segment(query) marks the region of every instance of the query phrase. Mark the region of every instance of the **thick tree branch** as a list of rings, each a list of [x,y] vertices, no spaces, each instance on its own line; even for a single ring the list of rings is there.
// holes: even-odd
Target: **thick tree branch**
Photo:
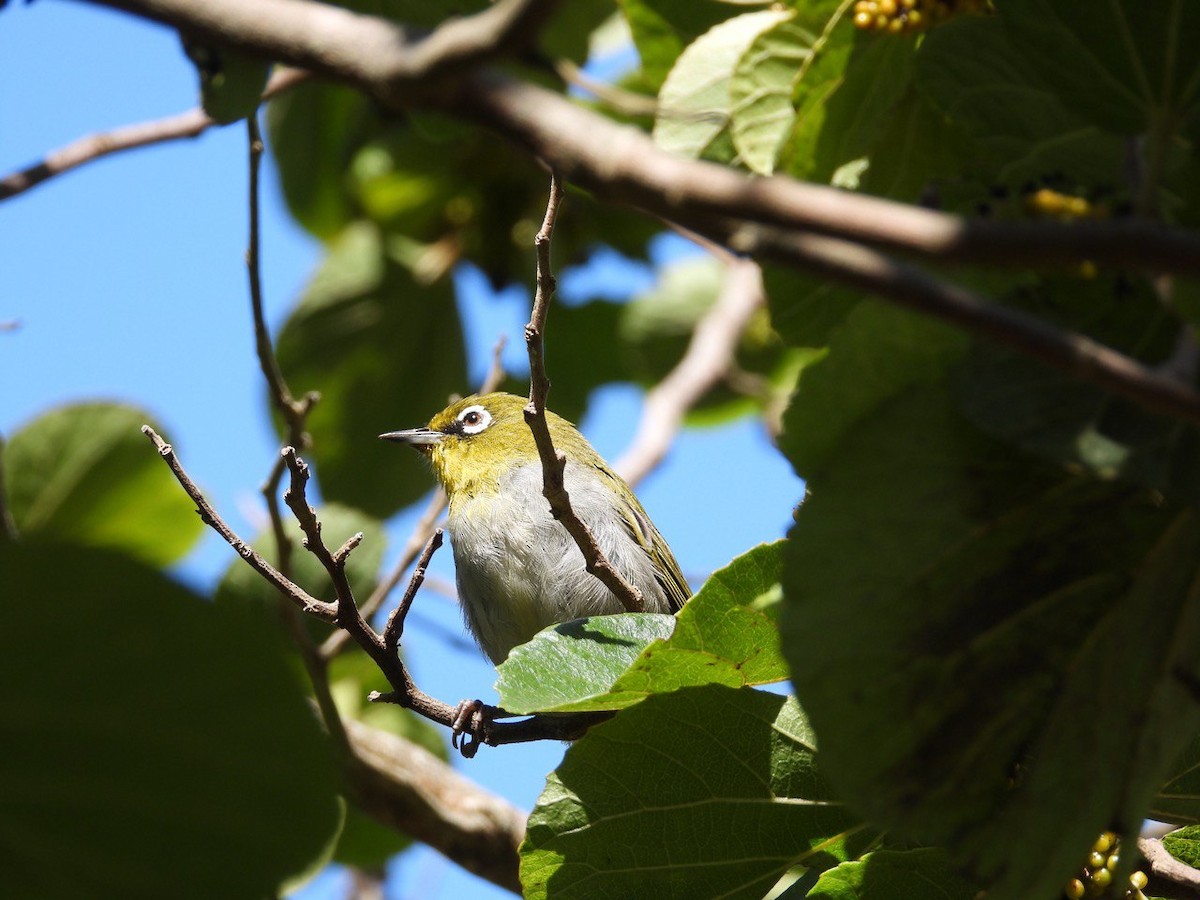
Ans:
[[[746,259],[731,258],[726,262],[727,270],[721,292],[715,304],[696,325],[685,354],[674,368],[647,393],[636,433],[630,445],[613,467],[630,483],[636,484],[662,461],[681,426],[684,416],[712,386],[727,374],[734,362],[738,342],[752,315],[764,305],[761,271],[756,263]]]
[[[473,873],[515,893],[519,893],[517,849],[525,833],[525,814],[498,796],[488,793],[418,745],[351,720],[346,723],[352,752],[349,786],[357,802],[379,821],[430,846]]]
[[[85,136],[47,155],[38,163],[0,179],[0,202],[21,193],[51,178],[113,153],[180,139],[194,137],[219,124],[198,107],[177,115],[122,127],[109,132]],[[310,73],[295,69],[281,69],[273,74],[263,94],[264,100],[277,96],[310,77]]]
[[[1190,900],[1200,897],[1200,871],[1174,858],[1167,850],[1159,838],[1142,837],[1137,840],[1138,849],[1148,863],[1150,883],[1145,890],[1146,895],[1167,898],[1186,898]]]
[[[551,3],[503,2],[478,15],[448,22],[427,38],[389,21],[306,0],[94,0],[258,54],[352,83],[390,110],[433,107],[484,125],[525,147],[565,179],[593,191],[601,200],[626,203],[693,228],[707,216],[731,217],[792,230],[821,233],[946,262],[1011,266],[1064,267],[1091,260],[1101,265],[1200,275],[1200,235],[1140,219],[1080,223],[969,221],[956,216],[780,176],[753,178],[723,165],[682,159],[659,150],[645,133],[578,106],[557,93],[492,71],[463,71],[464,58],[477,63],[494,54],[515,50],[553,10]]]
[[[970,290],[936,279],[915,266],[894,260],[874,250],[841,240],[814,235],[797,235],[748,225],[731,235],[731,244],[737,249],[762,257],[778,259],[882,297],[904,307],[940,319],[982,337],[988,338],[1039,360],[1067,374],[1128,397],[1151,409],[1200,423],[1200,393],[1168,371],[1157,371],[1080,333],[1065,331],[1023,311],[991,302]]]
[[[544,362],[544,334],[550,301],[556,289],[556,280],[552,271],[550,255],[553,230],[563,191],[559,179],[552,173],[550,192],[544,220],[535,240],[537,259],[535,295],[530,321],[524,328],[530,364],[530,399],[524,410],[524,417],[534,437],[543,470],[543,494],[549,503],[553,515],[571,535],[584,558],[587,571],[601,581],[620,601],[628,612],[642,612],[646,608],[640,590],[623,576],[605,556],[589,526],[574,512],[564,480],[566,457],[562,451],[555,449],[546,418],[546,400],[550,385]]]

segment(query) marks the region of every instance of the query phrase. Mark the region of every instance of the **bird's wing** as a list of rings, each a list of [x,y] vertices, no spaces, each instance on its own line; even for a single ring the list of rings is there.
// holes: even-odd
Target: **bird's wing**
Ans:
[[[691,590],[669,546],[638,501],[630,491],[622,514],[631,534],[652,558],[656,578],[666,595],[671,613],[678,611],[692,594]]]

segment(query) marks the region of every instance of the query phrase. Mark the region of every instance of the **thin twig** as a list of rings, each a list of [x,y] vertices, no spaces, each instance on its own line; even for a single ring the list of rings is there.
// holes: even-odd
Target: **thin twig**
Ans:
[[[256,354],[273,402],[283,415],[290,442],[304,442],[306,416],[317,398],[317,394],[309,393],[299,402],[294,401],[279,369],[265,320],[261,281],[259,175],[263,145],[256,114],[247,117],[249,238],[245,257],[255,334]],[[350,751],[344,724],[330,689],[327,666],[304,623],[302,615],[291,603],[281,605],[281,616],[308,674],[319,711],[334,745],[345,758]],[[280,456],[262,490],[272,527],[279,573],[290,582],[293,543],[285,527],[279,504],[278,489],[284,463]]]
[[[403,635],[406,619],[416,594],[424,581],[427,568],[434,553],[441,547],[443,540],[443,531],[439,528],[433,534],[425,546],[413,572],[408,586],[400,601],[388,619],[383,633],[385,647],[390,654],[398,652],[400,640]]]
[[[57,150],[50,152],[38,163],[0,179],[0,202],[23,192],[51,178],[108,155],[145,146],[198,136],[210,128],[220,125],[199,107],[176,115],[121,127],[108,132],[84,136]],[[272,75],[263,93],[263,100],[277,96],[310,77],[310,73],[299,69],[282,68]]]
[[[1065,373],[1130,398],[1149,408],[1200,424],[1200,393],[1169,373],[1161,373],[1082,334],[1058,328],[1028,313],[990,301],[971,291],[932,276],[913,265],[896,261],[877,251],[842,240],[814,235],[800,236],[747,225],[735,234],[731,243],[735,249],[792,263],[816,274],[877,295],[896,304],[942,320],[1041,361]]]
[[[615,112],[626,116],[655,117],[659,109],[657,98],[633,92],[593,78],[571,60],[564,58],[553,60],[552,66],[555,72],[565,83],[592,95]]]
[[[637,431],[630,445],[613,467],[632,485],[641,480],[663,460],[681,426],[685,415],[711,387],[723,378],[733,365],[739,340],[753,314],[764,305],[761,271],[751,260],[733,258],[728,261],[724,283],[717,301],[696,325],[685,354],[674,368],[646,395]]]
[[[543,492],[554,516],[569,532],[585,559],[587,571],[599,579],[620,601],[628,612],[642,612],[646,608],[640,590],[632,584],[608,561],[590,529],[573,510],[564,479],[566,455],[554,447],[546,416],[546,400],[550,385],[544,362],[544,338],[549,302],[556,288],[550,257],[553,228],[563,193],[559,179],[552,173],[550,192],[544,221],[535,239],[537,259],[535,296],[530,320],[524,329],[530,363],[530,399],[524,410],[524,417],[534,437],[543,468]]]
[[[184,491],[195,504],[202,521],[211,527],[256,571],[288,599],[306,613],[328,623],[335,622],[337,606],[314,598],[297,585],[285,577],[233,531],[216,512],[180,464],[170,444],[166,443],[149,425],[143,425],[142,432],[147,436],[177,479]]]

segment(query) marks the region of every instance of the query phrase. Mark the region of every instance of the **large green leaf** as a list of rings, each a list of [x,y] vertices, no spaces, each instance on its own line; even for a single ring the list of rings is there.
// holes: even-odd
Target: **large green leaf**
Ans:
[[[209,116],[219,123],[226,124],[245,118],[256,113],[270,72],[270,63],[260,58],[227,48],[203,44],[184,37],[185,51],[196,67],[200,82],[202,107]]]
[[[1200,6],[1188,0],[1162,0],[1151,5],[1133,0],[1110,0],[1101,4],[1090,0],[996,0],[995,6],[1013,38],[1013,46],[1031,62],[1068,107],[1103,128],[1125,135],[1141,133],[1159,122],[1176,123],[1193,109],[1200,97],[1200,57],[1193,51],[1200,32]]]
[[[270,101],[267,118],[269,145],[275,160],[284,196],[291,214],[313,234],[324,239],[332,238],[355,216],[356,208],[349,190],[347,171],[354,154],[367,135],[379,127],[377,116],[366,98],[346,86],[306,82]]]
[[[812,733],[794,700],[751,690],[706,686],[655,696],[596,727],[567,751],[531,815],[522,850],[521,878],[526,898],[628,896],[759,898],[794,864],[823,868],[855,855],[868,837],[853,815],[832,796],[817,768]]]
[[[1173,763],[1150,808],[1149,817],[1155,820],[1183,825],[1200,825],[1200,735],[1191,741]]]
[[[698,37],[720,22],[736,14],[738,7],[716,0],[620,0],[620,5],[629,24],[635,45],[641,58],[643,75],[649,87],[656,89],[661,85],[683,49]]]
[[[279,334],[277,349],[280,366],[294,392],[318,390],[323,396],[307,422],[315,443],[306,455],[316,462],[323,496],[383,519],[422,496],[433,482],[418,455],[378,440],[379,433],[422,424],[445,405],[449,395],[467,385],[459,319],[447,279],[427,286],[415,283],[405,267],[392,260],[377,229],[367,223],[360,223],[340,236],[307,293]]]
[[[796,119],[781,160],[781,167],[794,176],[824,182],[831,181],[842,167],[858,161],[874,147],[890,121],[894,108],[906,94],[912,77],[912,61],[915,44],[913,38],[865,34],[854,29],[847,13],[848,4],[842,4],[832,11],[820,44],[814,49],[813,60],[800,77],[795,91]],[[879,143],[877,153],[887,154],[890,148]]]
[[[974,141],[975,151],[969,164],[993,186],[1017,186],[1058,172],[1075,182],[1114,189],[1121,186],[1125,146],[1118,137],[1106,134],[1088,122],[1075,105],[1064,103],[1047,84],[1035,66],[1026,61],[996,17],[965,17],[934,30],[921,45],[916,74],[916,86],[935,108]]]
[[[276,631],[234,611],[206,603],[164,577],[124,556],[74,545],[39,544],[22,547],[0,546],[1,593],[21,600],[21,612],[0,629],[0,668],[5,686],[0,702],[0,790],[6,799],[0,812],[0,843],[5,847],[5,890],[14,896],[46,898],[257,898],[274,895],[279,885],[321,852],[339,822],[330,752],[316,720],[289,673]]]
[[[729,86],[731,137],[740,159],[752,171],[766,176],[773,172],[780,147],[790,131],[795,114],[792,99],[795,82],[820,39],[820,33],[810,31],[794,18],[787,18],[758,33],[735,63]]]
[[[582,620],[544,630],[499,666],[497,686],[502,707],[512,712],[611,710],[627,707],[652,695],[695,685],[716,684],[737,687],[782,681],[788,674],[780,653],[774,617],[780,571],[780,543],[760,546],[734,559],[728,566],[714,573],[675,617],[647,614],[626,614]]]
[[[729,130],[734,110],[731,85],[740,62],[762,34],[790,20],[793,14],[783,10],[765,10],[738,15],[717,25],[691,43],[676,60],[659,93],[659,110],[653,133],[655,142],[666,151],[694,158],[702,157],[728,161],[732,158]],[[752,77],[743,70],[743,81]],[[795,38],[792,43],[803,42]]]
[[[48,412],[13,434],[4,448],[5,489],[18,530],[27,538],[63,540],[118,549],[154,565],[166,565],[180,558],[193,546],[203,527],[192,504],[140,432],[141,425],[153,422],[145,412],[130,406],[106,403],[86,403],[62,407]]]
[[[879,405],[912,384],[937,380],[966,349],[967,339],[948,326],[913,313],[872,301],[858,304],[846,317],[842,325],[831,335],[827,356],[803,369],[790,406],[785,414],[781,447],[800,475],[807,478],[831,461],[846,430],[875,411]]]
[[[850,860],[824,872],[807,896],[813,900],[973,900],[979,891],[952,869],[944,851],[927,848],[907,851],[880,850],[870,853],[859,860]]]
[[[785,555],[784,644],[795,684],[821,737],[828,771],[844,796],[872,820],[924,841],[946,846],[994,898],[1051,896],[1064,883],[1097,833],[1109,827],[1134,833],[1175,758],[1200,724],[1200,710],[1172,672],[1197,670],[1200,608],[1195,595],[1200,535],[1194,512],[1169,508],[1157,495],[1062,473],[982,437],[955,415],[945,390],[921,386],[896,397],[844,434],[836,448],[837,464],[812,477]]]
[[[1200,503],[1200,431],[1182,420],[1150,413],[1144,407],[989,342],[977,342],[960,367],[955,381],[962,409],[974,424],[1010,443],[1066,465],[1081,466],[1100,476],[1155,488],[1189,503]],[[1024,308],[1044,319],[1062,321],[1151,366],[1166,365],[1180,338],[1181,323],[1160,304],[1148,284],[1124,276],[1089,279],[1043,279],[1038,293],[1024,292],[1016,297]]]

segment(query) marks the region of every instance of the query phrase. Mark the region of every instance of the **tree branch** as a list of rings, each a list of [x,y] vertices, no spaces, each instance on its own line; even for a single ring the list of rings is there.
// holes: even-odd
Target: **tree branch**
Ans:
[[[550,301],[556,288],[556,280],[551,269],[550,252],[553,229],[563,191],[559,179],[552,173],[550,192],[544,220],[535,240],[537,259],[535,296],[530,321],[524,328],[531,370],[529,402],[524,410],[524,418],[533,435],[543,469],[543,495],[549,503],[553,516],[566,528],[584,557],[587,571],[601,581],[629,612],[642,612],[646,608],[640,590],[626,579],[606,558],[591,530],[574,511],[564,481],[566,455],[555,449],[546,418],[546,400],[550,385],[544,362],[544,334]]]
[[[85,136],[47,155],[38,163],[0,179],[0,201],[13,197],[51,178],[113,153],[180,139],[194,137],[219,124],[199,107],[176,115],[122,127],[108,132]],[[263,93],[264,100],[277,96],[312,76],[308,71],[285,68],[274,72]]]
[[[149,425],[143,425],[142,430],[155,447],[197,509],[202,521],[211,527],[256,571],[278,590],[283,595],[303,611],[328,623],[334,623],[336,614],[336,605],[316,599],[285,577],[234,532],[215,511],[180,464],[170,444],[166,443]]]
[[[414,743],[351,720],[346,723],[351,746],[350,789],[357,803],[382,823],[431,846],[471,872],[513,892],[520,893],[517,850],[525,831],[525,814],[500,797],[487,792]]]
[[[1062,330],[1018,309],[1002,306],[966,289],[934,278],[915,266],[893,260],[875,250],[844,241],[815,235],[797,235],[745,225],[730,238],[734,249],[795,264],[808,271],[885,298],[898,305],[940,319],[982,337],[986,337],[1043,362],[1067,374],[1131,398],[1146,407],[1200,424],[1200,393],[1168,371],[1159,372],[1080,333]]]
[[[1167,850],[1160,839],[1143,837],[1137,840],[1137,848],[1148,863],[1151,882],[1145,890],[1147,895],[1168,898],[1187,898],[1191,900],[1200,896],[1200,871],[1174,858]]]
[[[684,416],[713,385],[727,374],[733,364],[738,342],[752,315],[764,305],[761,271],[756,263],[746,259],[731,258],[726,261],[726,276],[718,300],[696,325],[684,355],[676,365],[645,397],[637,431],[630,445],[613,467],[631,484],[636,484],[662,461],[681,426]]]

